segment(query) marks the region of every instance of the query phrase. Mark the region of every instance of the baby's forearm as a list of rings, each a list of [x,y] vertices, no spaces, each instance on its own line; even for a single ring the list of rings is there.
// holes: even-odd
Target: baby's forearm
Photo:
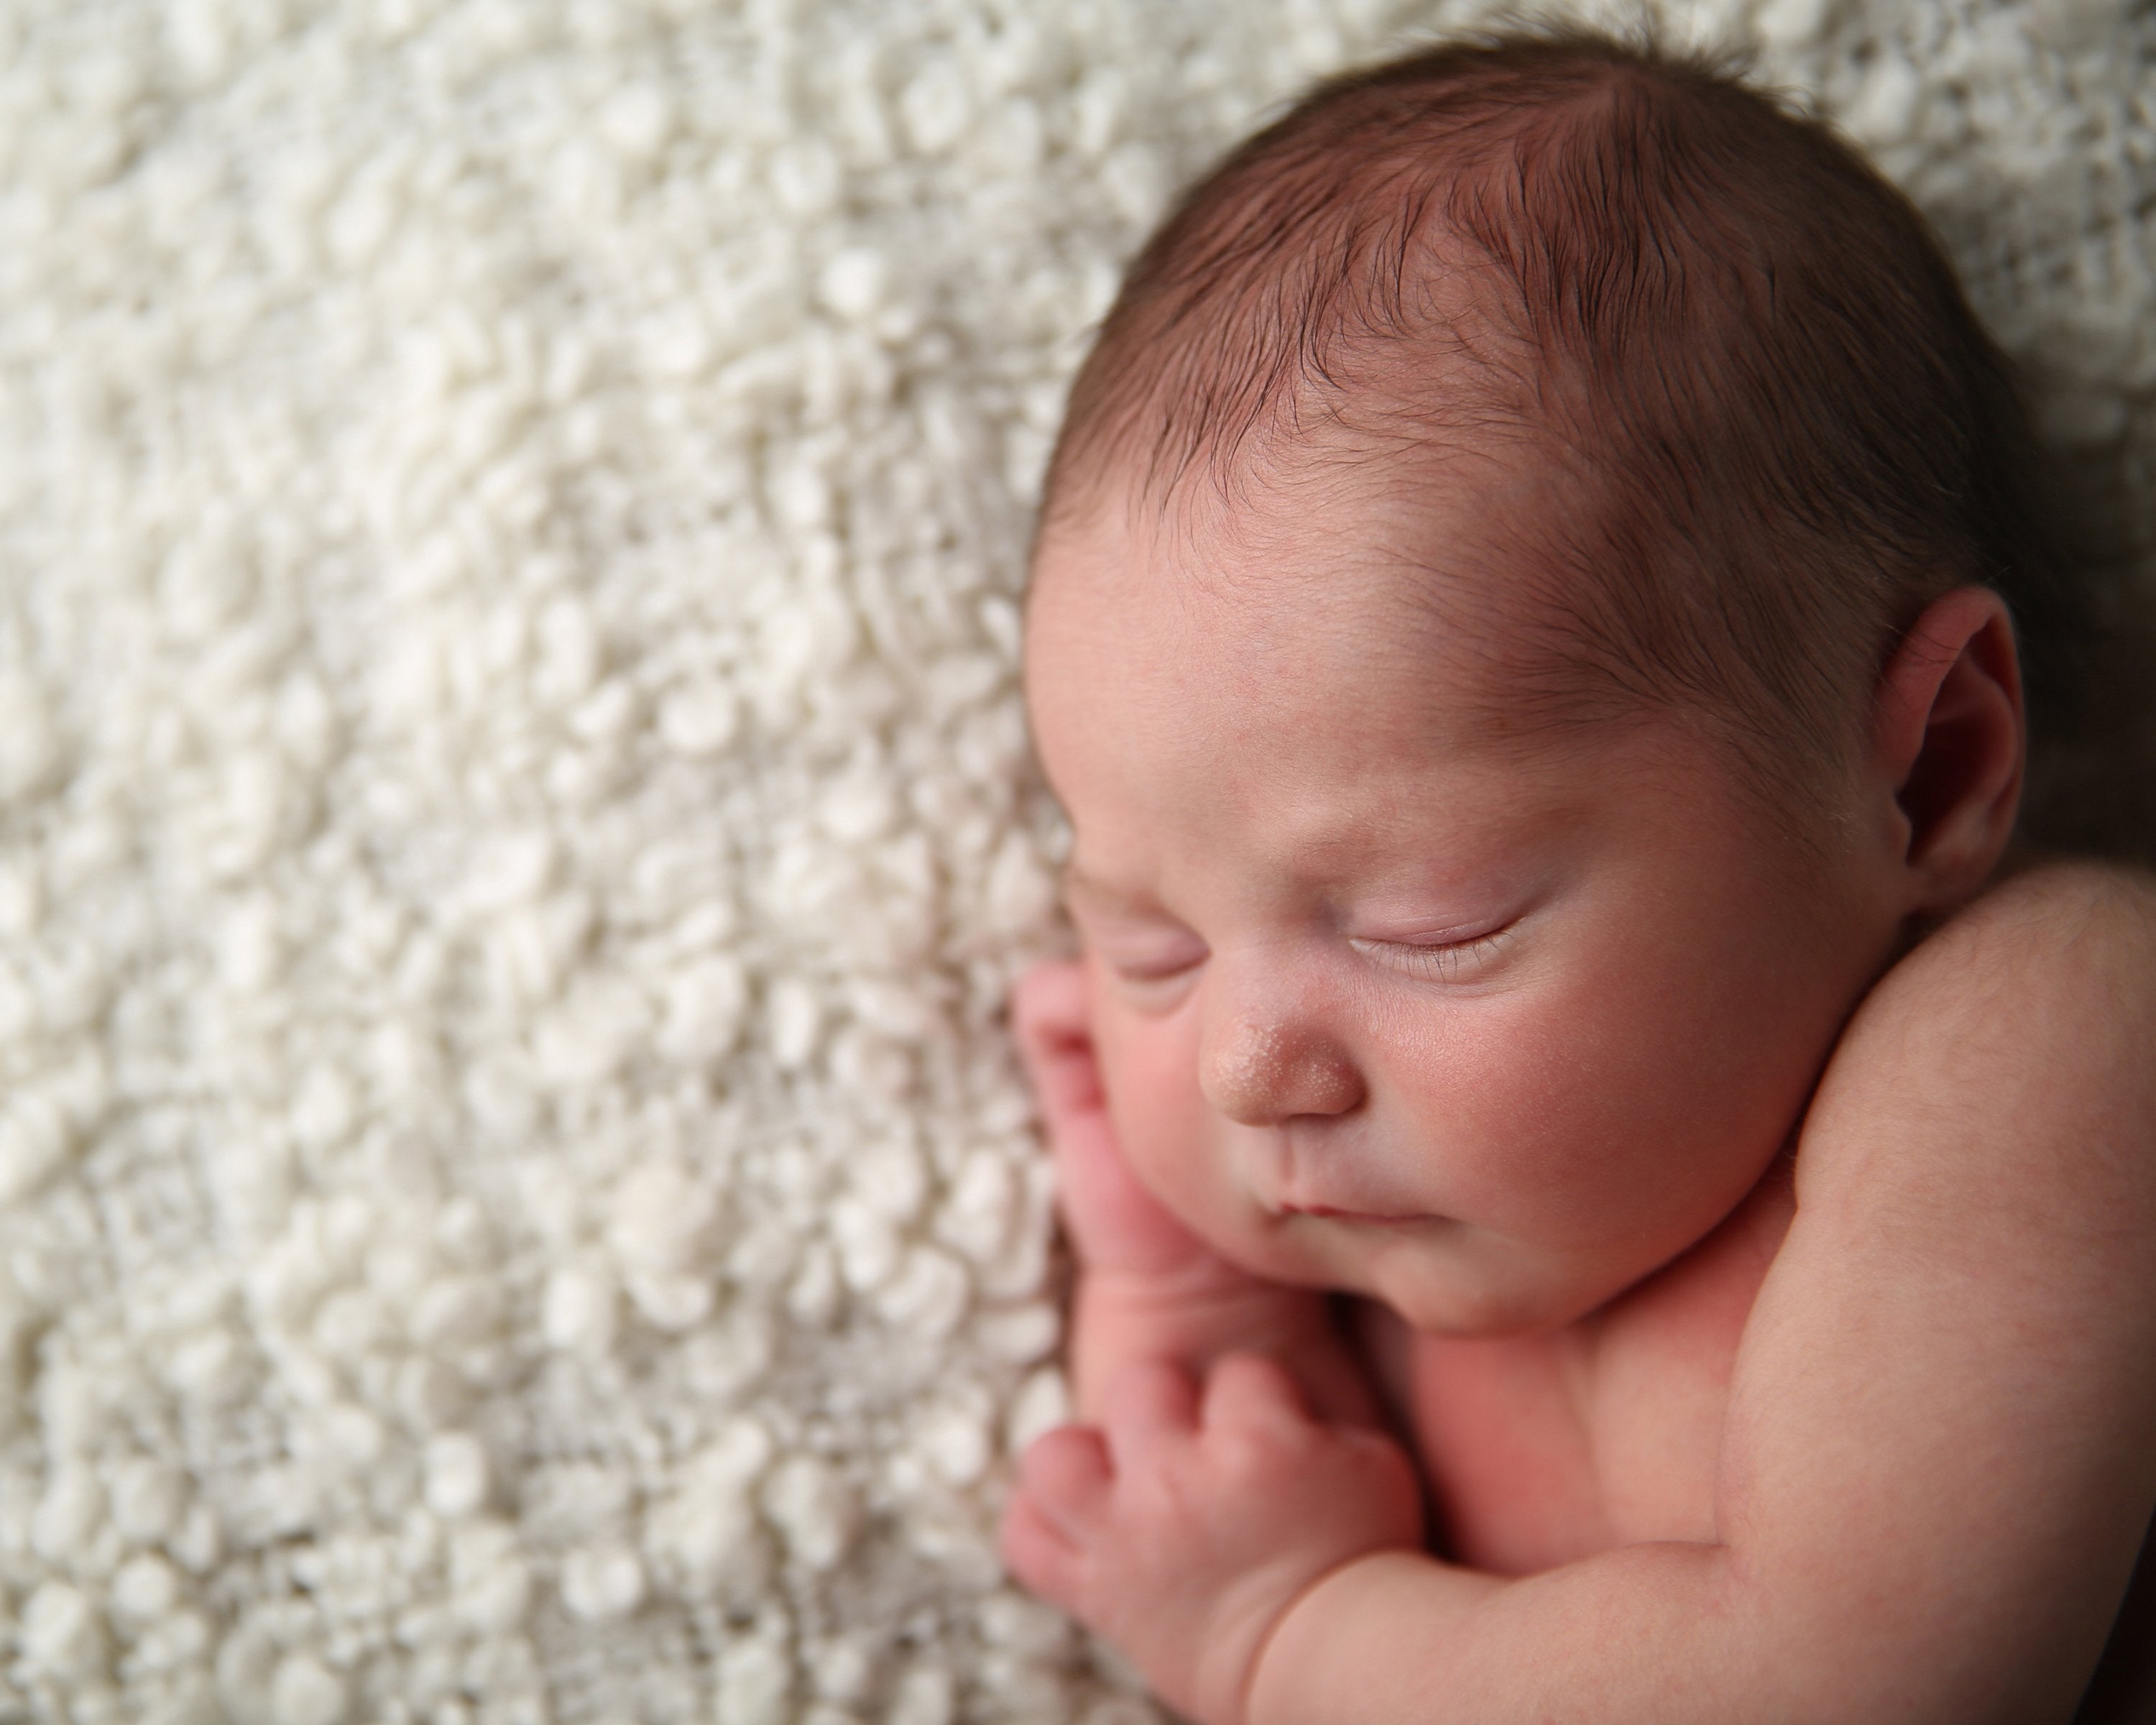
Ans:
[[[1722,1549],[1699,1544],[1632,1548],[1527,1579],[1504,1579],[1407,1552],[1377,1553],[1333,1572],[1297,1602],[1270,1637],[1252,1683],[1247,1725],[1356,1725],[1362,1720],[1439,1724],[1592,1717],[1600,1725],[1681,1725],[1681,1721],[1781,1716],[1732,1685],[1725,1687],[1702,1645],[1699,1625],[1719,1612]]]
[[[1378,1552],[1337,1569],[1309,1590],[1274,1630],[1256,1666],[1244,1725],[1496,1724],[1499,1722],[1593,1719],[1599,1725],[1724,1725],[1732,1719],[1957,1722],[2065,1720],[2085,1673],[1976,1645],[1966,1624],[1952,1647],[1891,1629],[1902,1601],[1880,1602],[1871,1615],[1881,1634],[1855,1637],[1794,1599],[1778,1604],[1744,1577],[1724,1546],[1668,1543],[1628,1546],[1530,1577],[1505,1580],[1408,1552]]]

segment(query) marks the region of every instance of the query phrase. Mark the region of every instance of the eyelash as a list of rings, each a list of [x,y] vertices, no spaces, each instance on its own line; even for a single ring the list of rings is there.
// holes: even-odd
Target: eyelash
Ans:
[[[1436,983],[1457,982],[1463,970],[1495,956],[1505,946],[1508,927],[1455,942],[1433,943],[1358,939],[1353,942],[1358,949],[1378,962],[1418,980]]]

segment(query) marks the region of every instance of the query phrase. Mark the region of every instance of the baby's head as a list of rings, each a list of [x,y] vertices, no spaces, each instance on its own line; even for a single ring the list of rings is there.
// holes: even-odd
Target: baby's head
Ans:
[[[1711,70],[1584,37],[1449,48],[1326,86],[1203,181],[1137,260],[1076,385],[1050,471],[1029,616],[1028,687],[1043,758],[1075,829],[1068,897],[1086,942],[1095,1039],[1125,1153],[1155,1194],[1246,1267],[1284,1281],[1363,1289],[1430,1328],[1483,1332],[1564,1322],[1679,1254],[1732,1209],[1786,1144],[1845,1017],[1919,919],[1977,890],[2008,839],[2020,778],[2020,679],[2007,608],[2043,623],[2053,570],[2023,423],[2003,364],[1911,208],[1827,133]]]
[[[1496,582],[1426,578],[1400,591],[1433,613],[1503,599],[1513,611],[1507,721],[1590,719],[1646,703],[1712,719],[1771,780],[1804,783],[1858,737],[1873,682],[1893,639],[1943,592],[1976,581],[2003,593],[2027,634],[2050,634],[2057,557],[2037,490],[2038,465],[2005,362],[1974,317],[1936,242],[1907,201],[1829,133],[1706,65],[1573,33],[1443,49],[1332,82],[1237,151],[1190,193],[1139,256],[1076,383],[1050,474],[1042,537],[1051,545],[1127,509],[1173,522],[1186,536],[1249,530],[1251,515],[1352,497],[1390,513],[1400,552],[1430,537],[1417,503],[1455,490],[1489,496],[1487,536],[1525,555]]]

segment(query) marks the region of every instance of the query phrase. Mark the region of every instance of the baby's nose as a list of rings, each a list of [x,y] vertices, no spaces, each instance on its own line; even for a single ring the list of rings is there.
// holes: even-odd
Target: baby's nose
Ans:
[[[1206,1042],[1200,1053],[1200,1087],[1213,1107],[1229,1118],[1245,1125],[1267,1126],[1298,1115],[1337,1115],[1357,1106],[1366,1094],[1363,1081],[1353,1061],[1320,1030],[1269,1019],[1239,1019]]]

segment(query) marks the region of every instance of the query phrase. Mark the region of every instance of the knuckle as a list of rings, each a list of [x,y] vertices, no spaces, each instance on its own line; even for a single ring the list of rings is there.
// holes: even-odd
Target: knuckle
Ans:
[[[1209,1423],[1216,1420],[1224,1425],[1258,1425],[1267,1429],[1279,1443],[1291,1444],[1311,1425],[1295,1380],[1284,1367],[1269,1355],[1239,1353],[1225,1357],[1216,1367],[1208,1384],[1207,1411]]]
[[[1214,1459],[1224,1476],[1241,1487],[1267,1481],[1291,1469],[1291,1460],[1276,1435],[1262,1426],[1240,1420],[1221,1427],[1213,1446]]]
[[[1284,1368],[1270,1356],[1257,1353],[1239,1352],[1224,1357],[1219,1368],[1234,1389],[1250,1399],[1276,1400],[1286,1399],[1291,1383]]]
[[[1079,967],[1069,961],[1053,961],[1034,967],[1019,979],[1013,990],[1014,1015],[1020,1029],[1050,1033],[1070,1028],[1083,1023]]]

